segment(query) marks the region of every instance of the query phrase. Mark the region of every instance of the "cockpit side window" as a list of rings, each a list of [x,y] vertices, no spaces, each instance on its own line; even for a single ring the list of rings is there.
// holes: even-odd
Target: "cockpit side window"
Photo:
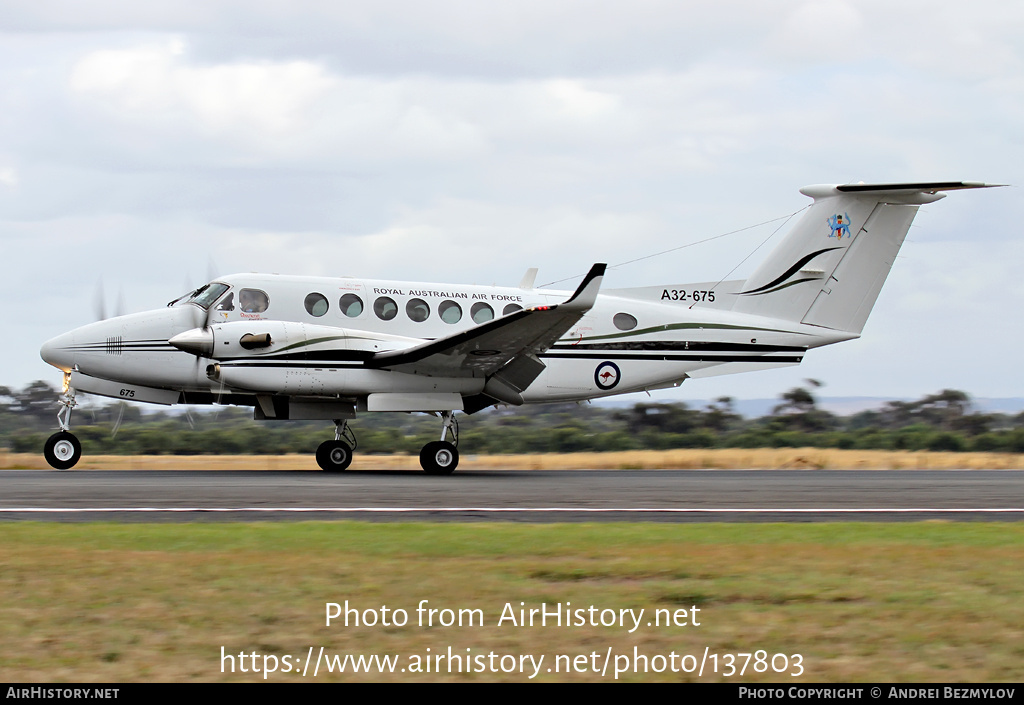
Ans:
[[[217,305],[216,310],[221,311],[234,311],[234,292],[230,292],[221,299]]]
[[[244,288],[239,293],[239,304],[240,308],[243,313],[261,313],[266,311],[269,306],[269,296],[262,290]]]
[[[228,285],[218,282],[214,282],[196,290],[189,302],[197,305],[206,310],[224,294],[229,289]]]

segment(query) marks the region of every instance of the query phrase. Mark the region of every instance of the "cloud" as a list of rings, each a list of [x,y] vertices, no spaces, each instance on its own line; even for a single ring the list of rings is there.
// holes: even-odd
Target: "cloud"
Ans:
[[[185,47],[183,40],[175,39],[165,44],[91,52],[76,64],[70,76],[71,89],[96,100],[115,113],[142,120],[177,114],[194,120],[198,129],[208,134],[220,135],[237,130],[250,131],[265,137],[285,134],[302,128],[308,112],[313,110],[317,101],[331,86],[331,80],[321,66],[309,61],[269,62],[241,62],[208,67],[189,65],[184,61]]]
[[[780,53],[796,57],[822,59],[834,62],[850,62],[858,60],[864,22],[862,15],[852,4],[841,0],[815,0],[803,3],[787,14],[783,23],[777,29],[775,43]]]

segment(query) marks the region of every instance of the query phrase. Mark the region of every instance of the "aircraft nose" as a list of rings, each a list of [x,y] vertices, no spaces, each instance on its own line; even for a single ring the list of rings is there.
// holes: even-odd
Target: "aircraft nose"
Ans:
[[[66,333],[46,341],[42,346],[40,352],[41,357],[44,361],[53,366],[66,372],[70,371],[74,365],[74,354],[73,350],[74,338],[73,333]]]

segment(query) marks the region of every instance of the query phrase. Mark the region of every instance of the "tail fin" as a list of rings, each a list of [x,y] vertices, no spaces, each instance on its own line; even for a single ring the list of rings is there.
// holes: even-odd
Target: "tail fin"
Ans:
[[[814,203],[783,241],[745,282],[736,294],[732,310],[784,319],[860,334],[920,205],[933,202],[945,197],[941,191],[990,187],[986,184],[967,182],[935,182],[935,183],[820,185],[804,187],[800,192],[814,198]]]

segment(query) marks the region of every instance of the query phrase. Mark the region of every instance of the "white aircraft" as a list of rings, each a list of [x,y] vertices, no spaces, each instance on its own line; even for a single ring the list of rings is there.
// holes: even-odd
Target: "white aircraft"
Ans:
[[[53,468],[70,469],[81,457],[81,445],[68,428],[78,392],[159,404],[249,404],[258,420],[318,419],[335,421],[335,437],[320,444],[315,459],[326,472],[347,469],[357,444],[348,423],[359,412],[428,412],[441,415],[440,439],[424,445],[419,459],[427,474],[449,474],[459,464],[457,410],[470,414],[491,406],[582,400],[680,385],[685,379],[796,365],[809,349],[858,337],[919,206],[944,198],[943,191],[989,187],[979,182],[818,185],[800,189],[815,201],[779,245],[747,280],[600,290],[606,264],[594,264],[574,293],[533,289],[535,270],[529,270],[518,288],[239,273],[217,279],[159,309],[91,323],[45,342],[41,358],[64,372],[58,432],[47,440],[44,455]]]

